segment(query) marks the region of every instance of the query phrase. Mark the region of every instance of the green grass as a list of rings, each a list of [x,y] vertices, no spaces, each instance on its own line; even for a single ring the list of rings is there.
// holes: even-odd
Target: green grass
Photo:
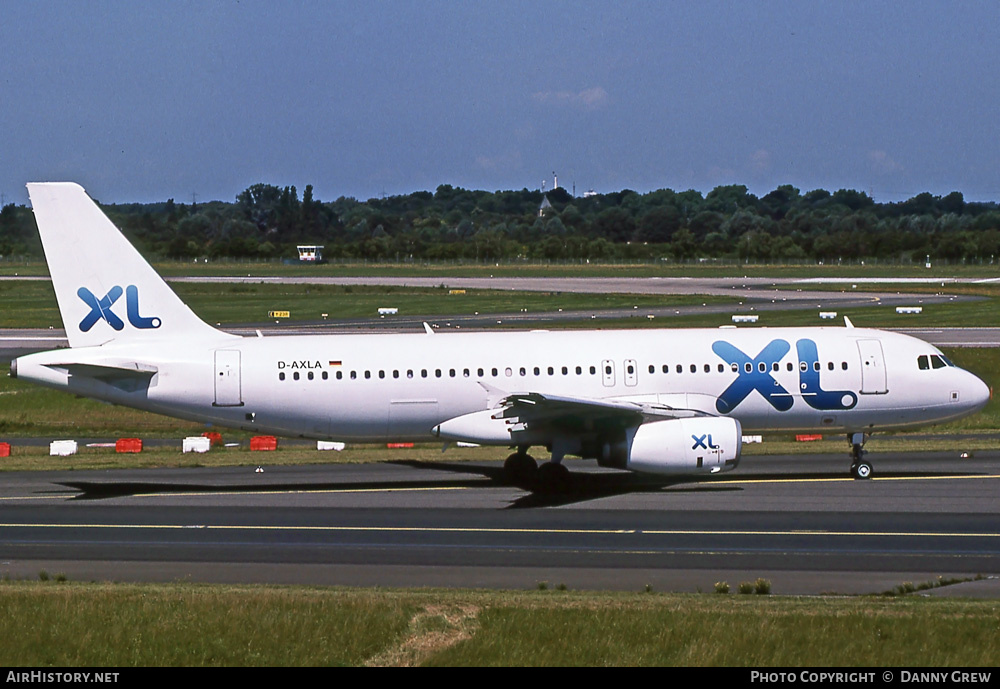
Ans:
[[[92,584],[6,581],[0,584],[0,626],[6,634],[0,649],[0,664],[8,667],[265,666],[419,665],[442,666],[703,666],[798,667],[802,666],[993,667],[1000,652],[998,602],[900,597],[800,598],[706,594],[584,593],[557,590],[512,592],[366,590],[247,586]]]
[[[438,317],[461,315],[519,313],[525,310],[532,313],[617,308],[643,308],[698,305],[704,303],[737,305],[736,299],[690,295],[669,296],[612,294],[589,294],[503,291],[497,290],[466,290],[466,294],[450,294],[447,288],[281,284],[266,283],[236,284],[174,283],[171,288],[206,322],[226,325],[269,321],[268,312],[274,310],[290,311],[290,318],[280,321],[320,321],[325,312],[331,319],[376,318],[380,307],[397,307],[400,315]],[[0,281],[0,301],[18,304],[18,308],[0,310],[0,328],[61,328],[62,324],[51,283],[47,281]]]

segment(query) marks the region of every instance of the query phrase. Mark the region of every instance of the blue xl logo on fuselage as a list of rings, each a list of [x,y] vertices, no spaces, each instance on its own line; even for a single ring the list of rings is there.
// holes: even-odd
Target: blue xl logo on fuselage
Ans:
[[[116,284],[100,299],[86,287],[79,288],[77,293],[81,300],[92,309],[81,321],[79,327],[82,332],[88,332],[99,320],[105,320],[115,331],[121,331],[124,327],[124,322],[110,308],[121,296],[124,290]],[[133,327],[141,329],[152,329],[159,328],[161,324],[161,319],[157,317],[144,317],[140,315],[138,301],[138,288],[134,285],[130,285],[125,288],[124,293],[126,297],[126,316],[128,321]]]
[[[756,357],[752,358],[728,342],[718,341],[712,344],[713,351],[725,361],[733,366],[738,376],[717,399],[716,408],[721,413],[730,413],[748,396],[756,389],[777,411],[787,411],[793,406],[794,398],[770,373],[777,370],[776,365],[790,350],[790,344],[784,340],[772,340]],[[806,404],[817,410],[847,410],[857,405],[857,395],[850,391],[826,391],[821,388],[816,343],[809,339],[801,339],[796,342],[796,350],[800,362],[799,377],[801,395]]]

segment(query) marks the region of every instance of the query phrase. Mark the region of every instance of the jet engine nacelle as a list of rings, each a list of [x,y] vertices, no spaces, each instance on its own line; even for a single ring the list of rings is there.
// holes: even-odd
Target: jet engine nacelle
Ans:
[[[646,423],[626,432],[625,437],[614,443],[605,443],[599,458],[601,464],[646,473],[667,474],[715,473],[736,468],[740,459],[742,429],[737,419],[725,417],[693,417]]]

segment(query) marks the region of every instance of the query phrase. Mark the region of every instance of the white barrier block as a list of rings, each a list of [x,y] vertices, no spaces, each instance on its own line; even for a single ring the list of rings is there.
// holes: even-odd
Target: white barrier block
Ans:
[[[344,450],[346,446],[344,442],[330,441],[317,441],[317,450],[324,451],[334,450],[335,451],[340,451]]]
[[[205,453],[209,451],[211,446],[211,439],[203,436],[191,436],[183,439],[182,448],[184,453],[192,452]]]
[[[50,443],[50,456],[66,456],[76,454],[78,447],[77,441],[73,440],[58,440]]]

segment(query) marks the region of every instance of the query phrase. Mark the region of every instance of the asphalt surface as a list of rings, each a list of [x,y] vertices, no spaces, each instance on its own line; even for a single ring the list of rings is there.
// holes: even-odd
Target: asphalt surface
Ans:
[[[666,480],[598,469],[592,462],[567,460],[575,473],[568,489],[552,494],[504,484],[499,462],[415,462],[396,452],[394,461],[363,465],[230,468],[11,473],[0,474],[0,576],[35,578],[41,570],[79,580],[254,582],[287,584],[535,588],[542,582],[577,589],[712,591],[716,581],[771,580],[773,594],[878,593],[902,584],[1000,574],[1000,450],[961,460],[957,452],[873,456],[877,478],[866,482],[848,479],[846,454],[745,458],[736,471],[700,480]],[[935,590],[935,595],[1000,596],[997,579]]]

